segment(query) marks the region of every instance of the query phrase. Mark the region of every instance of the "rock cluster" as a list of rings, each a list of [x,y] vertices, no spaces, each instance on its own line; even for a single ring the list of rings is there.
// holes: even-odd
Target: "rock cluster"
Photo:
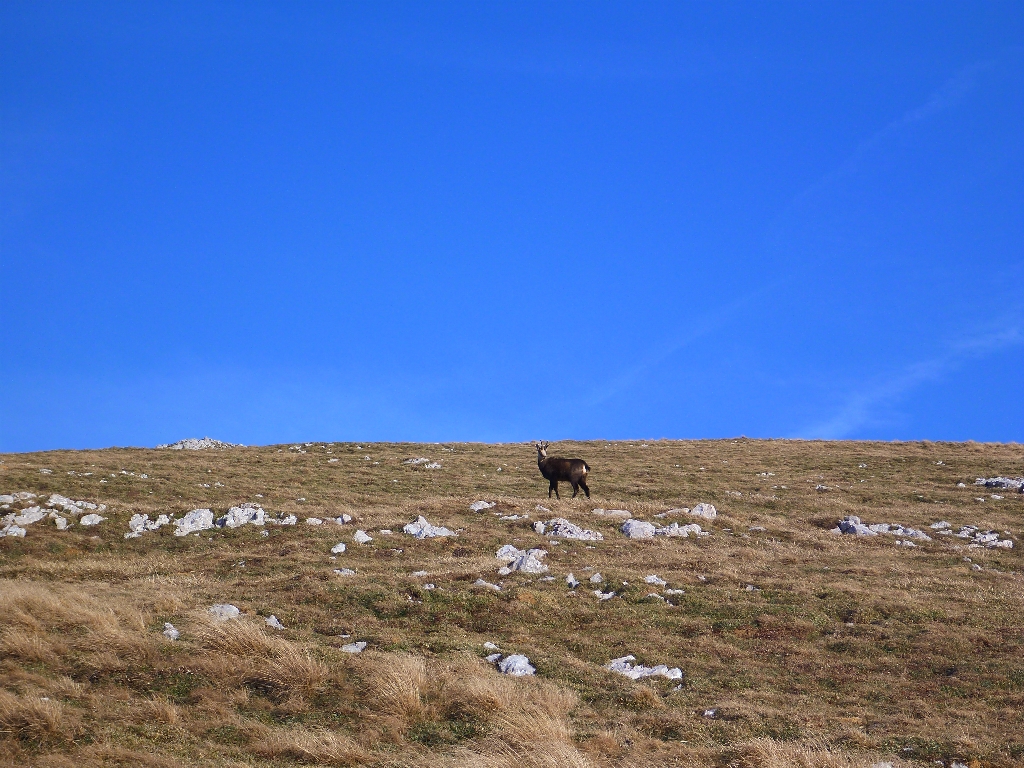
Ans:
[[[515,571],[537,574],[547,572],[550,568],[540,561],[547,555],[546,551],[541,549],[519,550],[514,545],[506,544],[497,551],[496,558],[508,564],[498,570],[499,575],[507,575]]]
[[[951,536],[962,539],[971,540],[969,546],[978,547],[1012,549],[1014,545],[1013,540],[1009,538],[1001,539],[997,532],[989,530],[983,531],[979,527],[971,525],[963,525],[955,534],[952,529],[952,524],[946,521],[934,522],[930,527],[937,531],[938,535]]]
[[[25,527],[50,518],[59,530],[65,530],[74,523],[69,519],[89,510],[96,510],[80,517],[76,522],[87,526],[97,524],[107,519],[96,513],[107,510],[106,505],[80,500],[76,501],[58,494],[52,494],[42,505],[34,504],[38,498],[36,494],[27,492],[0,495],[0,509],[10,509],[12,504],[32,504],[18,511],[12,511],[0,517],[0,537],[24,537],[27,532]]]
[[[546,521],[537,521],[532,528],[539,534],[557,538],[591,541],[603,541],[603,535],[595,531],[583,529],[563,518],[556,518]]]
[[[682,537],[695,536],[706,536],[711,534],[702,530],[699,524],[693,523],[681,526],[677,523],[673,523],[667,526],[658,526],[645,521],[630,519],[622,525],[621,530],[629,539],[647,539],[656,536]]]
[[[1001,488],[1018,491],[1024,494],[1024,477],[1011,478],[1007,477],[998,476],[991,478],[976,478],[975,485],[993,488]]]
[[[632,663],[636,658],[632,655],[628,655],[609,662],[604,669],[619,674],[634,680],[655,676],[661,676],[671,680],[681,680],[683,676],[681,669],[677,668],[668,668],[665,664],[652,667]]]
[[[431,525],[421,514],[415,521],[404,526],[403,531],[408,534],[413,536],[418,539],[442,537],[457,536],[455,532],[445,527]]]
[[[843,518],[832,532],[845,534],[865,536],[873,536],[881,534],[886,534],[917,539],[930,542],[931,538],[923,531],[898,524],[880,523],[868,525],[864,524],[858,516],[848,516]]]
[[[208,436],[200,439],[194,438],[183,439],[175,443],[157,445],[156,449],[187,450],[220,449],[238,447],[245,447],[238,444],[233,444],[209,438]]]

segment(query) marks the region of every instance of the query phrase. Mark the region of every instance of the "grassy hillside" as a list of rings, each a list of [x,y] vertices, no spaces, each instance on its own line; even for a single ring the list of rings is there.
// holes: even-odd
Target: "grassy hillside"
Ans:
[[[1011,766],[1024,764],[1024,495],[973,486],[975,477],[1022,474],[1024,451],[1016,445],[731,441],[559,443],[549,452],[588,460],[593,499],[549,499],[529,444],[319,444],[198,451],[121,449],[0,455],[0,495],[24,491],[107,504],[104,523],[58,530],[51,519],[26,525],[26,538],[0,538],[0,763],[45,766],[141,765],[592,766],[867,766],[874,764]],[[219,516],[240,502],[258,502],[269,514],[295,514],[299,525],[217,529],[178,538],[172,525],[125,540],[132,514],[175,515],[206,506]],[[629,540],[618,531],[622,521],[595,511],[623,508],[642,520],[701,524],[710,536]],[[933,539],[899,547],[895,536],[860,537],[830,533],[842,516],[923,528]],[[530,574],[499,575],[498,547],[545,548],[552,581]],[[928,528],[940,519],[1013,537],[1014,549],[988,549]],[[685,678],[631,680],[603,669],[610,660],[630,654],[646,665],[680,667]],[[558,516],[603,534],[603,542],[552,540],[532,531],[531,522]],[[486,661],[485,641],[530,658],[536,677],[507,678]],[[400,530],[418,516],[459,531],[458,537],[418,541]],[[664,511],[713,503],[720,513],[713,523]],[[244,615],[219,623],[207,612],[212,603],[234,603]],[[305,525],[304,519],[352,515],[351,524]],[[419,456],[442,464],[438,470],[402,463]],[[177,642],[162,636],[165,621],[181,630]],[[340,650],[354,640],[368,643],[360,655]],[[357,527],[374,537],[367,545],[352,542]],[[481,513],[468,509],[478,499],[497,503]],[[584,583],[572,591],[564,581],[569,571]],[[501,592],[473,585],[480,578],[502,586]],[[643,582],[649,574],[667,581],[665,588]],[[332,559],[330,548],[340,541],[348,550]],[[265,625],[272,613],[286,629]],[[599,601],[594,589],[617,596]]]

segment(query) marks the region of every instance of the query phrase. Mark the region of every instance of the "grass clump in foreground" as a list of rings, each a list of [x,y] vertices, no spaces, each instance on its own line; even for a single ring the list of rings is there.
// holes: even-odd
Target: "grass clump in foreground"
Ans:
[[[141,765],[564,766],[790,766],[953,765],[1006,767],[1024,764],[1024,583],[1019,545],[1024,496],[973,487],[978,476],[1020,475],[1024,458],[1020,446],[934,443],[848,443],[729,440],[561,443],[551,452],[587,459],[593,498],[548,500],[531,445],[315,444],[199,451],[115,449],[0,456],[0,493],[56,494],[108,505],[101,525],[58,531],[49,520],[29,525],[25,539],[0,539],[0,764],[43,766]],[[171,525],[125,541],[128,517],[136,513],[176,515],[207,506],[218,515],[246,500],[299,518],[299,526],[240,527],[176,538]],[[1010,533],[1015,549],[969,548],[967,540],[946,536],[902,548],[893,536],[841,537],[828,531],[849,514],[924,529],[938,520]],[[719,508],[708,537],[626,540],[616,519],[594,511],[620,508],[657,524],[692,522],[688,515],[656,516],[704,501]],[[552,582],[528,573],[498,577],[495,550],[506,543],[546,549]],[[631,653],[643,664],[682,668],[684,680],[630,680],[602,669],[610,660]],[[604,541],[551,541],[533,532],[531,522],[555,516],[603,533]],[[485,640],[532,660],[535,678],[505,678],[483,659]],[[400,529],[419,515],[460,532],[458,538],[415,540]],[[206,610],[213,602],[238,605],[242,618],[217,623]],[[354,516],[350,525],[305,526],[305,517]],[[440,470],[402,462],[420,456],[441,464]],[[161,635],[166,621],[181,630],[175,643]],[[369,545],[352,542],[356,527],[374,536]],[[481,498],[497,505],[476,514],[468,506]],[[341,650],[352,641],[368,642],[361,655]],[[478,578],[502,585],[500,592],[472,586]],[[584,583],[571,591],[563,580],[570,571]],[[264,624],[272,613],[286,626],[282,632]],[[329,550],[341,540],[348,550],[332,560]],[[643,580],[653,573],[668,582],[664,589]],[[617,595],[599,602],[593,589]]]

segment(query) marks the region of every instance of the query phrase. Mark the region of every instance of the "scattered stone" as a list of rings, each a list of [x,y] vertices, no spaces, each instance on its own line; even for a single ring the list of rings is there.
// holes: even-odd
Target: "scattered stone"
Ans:
[[[623,524],[621,530],[629,539],[642,539],[653,538],[656,529],[654,525],[648,522],[630,519]]]
[[[212,510],[203,508],[192,510],[183,517],[174,521],[176,527],[175,536],[183,536],[200,531],[210,529],[214,527],[214,520]]]
[[[863,524],[859,516],[847,516],[840,521],[837,528],[833,529],[833,532],[853,535],[870,536],[885,534],[915,538],[924,541],[930,541],[931,537],[920,530],[898,524],[881,523],[868,525]]]
[[[645,577],[644,581],[648,584],[656,585],[664,588],[667,584],[665,580],[656,575],[652,574]]]
[[[439,462],[431,462],[423,465],[424,469],[441,469],[443,465]]]
[[[513,654],[506,657],[498,662],[498,668],[503,674],[511,676],[530,676],[535,674],[536,668],[530,664],[530,660],[526,656],[518,654]]]
[[[956,487],[961,488],[965,488],[967,487],[965,483],[963,482],[958,482]]]
[[[148,514],[143,514],[139,513],[132,516],[129,521],[129,531],[123,535],[125,539],[141,537],[143,532],[155,530],[170,523],[170,518],[166,515],[159,515],[155,521],[150,520]]]
[[[236,528],[247,524],[260,525],[264,525],[267,521],[266,512],[257,504],[249,502],[240,505],[231,507],[228,511],[226,515],[216,520],[215,524],[219,527]]]
[[[358,641],[353,643],[345,644],[340,649],[344,652],[354,654],[361,653],[367,646],[367,641]]]
[[[499,651],[488,655],[484,658],[491,663],[496,663],[500,659],[502,655]]]
[[[535,511],[547,513],[551,513],[551,510],[542,505],[538,504],[535,508]]]
[[[225,621],[239,617],[240,611],[236,606],[230,604],[215,604],[208,609],[215,619],[219,621]]]
[[[574,574],[570,572],[567,576],[565,580],[570,589],[574,589],[579,586],[580,582],[575,578]]]
[[[707,709],[703,711],[702,716],[708,718],[713,719],[717,717],[718,709]]]
[[[413,465],[428,464],[430,461],[430,459],[423,457],[418,457],[405,460],[402,463],[406,465]]]
[[[305,522],[307,525],[318,526],[323,524],[323,520],[319,518],[314,517],[306,518]]]
[[[612,591],[604,593],[599,590],[594,590],[593,594],[600,600],[607,600],[613,598],[616,594]]]
[[[913,542],[908,540],[903,539],[899,539],[894,543],[898,546],[907,547],[914,547],[918,546]]]
[[[365,544],[373,540],[365,531],[360,529],[355,532],[353,537],[354,541],[359,544]]]
[[[16,525],[23,526],[35,523],[45,518],[47,514],[42,508],[35,506],[23,510],[22,513],[13,517],[13,521]]]
[[[473,584],[473,586],[486,588],[490,589],[494,591],[501,591],[501,587],[495,584],[486,581],[479,577]]]
[[[97,525],[107,519],[106,518],[94,513],[90,513],[81,517],[79,523],[84,526],[90,526]]]
[[[604,516],[622,519],[627,519],[631,517],[631,513],[626,510],[605,510],[600,508],[593,510],[592,514],[600,516]]]
[[[176,641],[180,636],[180,632],[169,622],[165,622],[162,634],[171,641]]]
[[[475,512],[479,512],[496,506],[496,502],[489,502],[480,500],[482,501],[477,501],[470,505],[470,509]]]
[[[751,526],[748,530],[752,532],[765,532],[768,530],[763,526],[757,525],[755,526]]]
[[[272,628],[279,630],[284,630],[285,628],[283,624],[279,621],[276,615],[271,615],[265,619],[267,625]]]
[[[669,668],[663,664],[655,667],[648,667],[638,664],[632,664],[635,660],[635,656],[628,655],[609,662],[604,669],[619,674],[634,680],[655,676],[661,676],[671,680],[680,680],[684,677],[680,668]]]
[[[693,523],[681,526],[674,522],[668,526],[657,528],[655,534],[660,536],[679,537],[687,538],[690,534],[697,536],[706,536],[710,534],[701,530],[700,525]]]
[[[937,530],[943,530],[951,528],[952,524],[947,521],[940,521],[930,525],[930,528]]]
[[[413,574],[411,575],[418,578],[425,577],[430,574],[426,571],[422,570],[411,573]]]
[[[12,523],[10,523],[0,530],[0,537],[19,537],[24,538],[26,535],[26,529]]]
[[[692,516],[697,517],[711,521],[716,519],[717,515],[717,510],[713,505],[706,503],[698,503],[695,507],[690,510],[689,514]]]
[[[499,646],[494,643],[490,641],[483,642],[483,648],[489,650],[500,650]]]
[[[340,576],[352,576],[356,575],[356,571],[348,568],[344,568],[340,569],[334,569],[333,573]]]
[[[200,439],[192,438],[184,439],[172,444],[163,444],[155,446],[158,449],[187,450],[220,449],[238,447],[245,447],[238,444],[233,444],[209,438],[208,436]]]
[[[541,521],[537,521],[532,525],[533,529],[536,533],[540,535],[544,535],[546,528],[545,523]]]
[[[431,525],[421,514],[415,522],[405,525],[403,529],[404,532],[413,536],[418,539],[454,536],[458,534],[445,527]]]
[[[1001,488],[1020,492],[1024,492],[1024,477],[1018,477],[1014,478],[998,476],[991,478],[976,478],[975,485],[993,488]]]
[[[516,549],[513,545],[504,545],[497,553],[497,558],[509,563],[497,571],[499,575],[508,575],[514,571],[537,574],[546,572],[550,569],[540,561],[546,556],[547,552],[541,549],[532,549],[524,551]]]
[[[330,550],[331,554],[338,554],[346,552],[346,544],[340,542],[335,545]]]
[[[681,595],[685,594],[685,590],[681,589],[673,589],[669,588],[664,590],[666,595]]]
[[[50,516],[54,519],[55,525],[58,530],[66,530],[69,525],[68,519],[56,514],[51,512]]]
[[[590,530],[585,530],[563,518],[557,518],[541,523],[541,529],[537,531],[537,524],[533,525],[536,532],[543,534],[546,532],[548,536],[568,539],[592,541],[603,541],[603,534]]]

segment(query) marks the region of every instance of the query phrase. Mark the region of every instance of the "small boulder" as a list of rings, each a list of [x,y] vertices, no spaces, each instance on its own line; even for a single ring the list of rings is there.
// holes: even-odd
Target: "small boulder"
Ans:
[[[638,520],[630,519],[623,524],[621,530],[629,539],[642,539],[653,538],[656,530],[654,524],[647,522]]]
[[[231,604],[215,604],[208,609],[213,618],[219,621],[225,621],[236,618],[240,615],[240,610],[235,606]]]

